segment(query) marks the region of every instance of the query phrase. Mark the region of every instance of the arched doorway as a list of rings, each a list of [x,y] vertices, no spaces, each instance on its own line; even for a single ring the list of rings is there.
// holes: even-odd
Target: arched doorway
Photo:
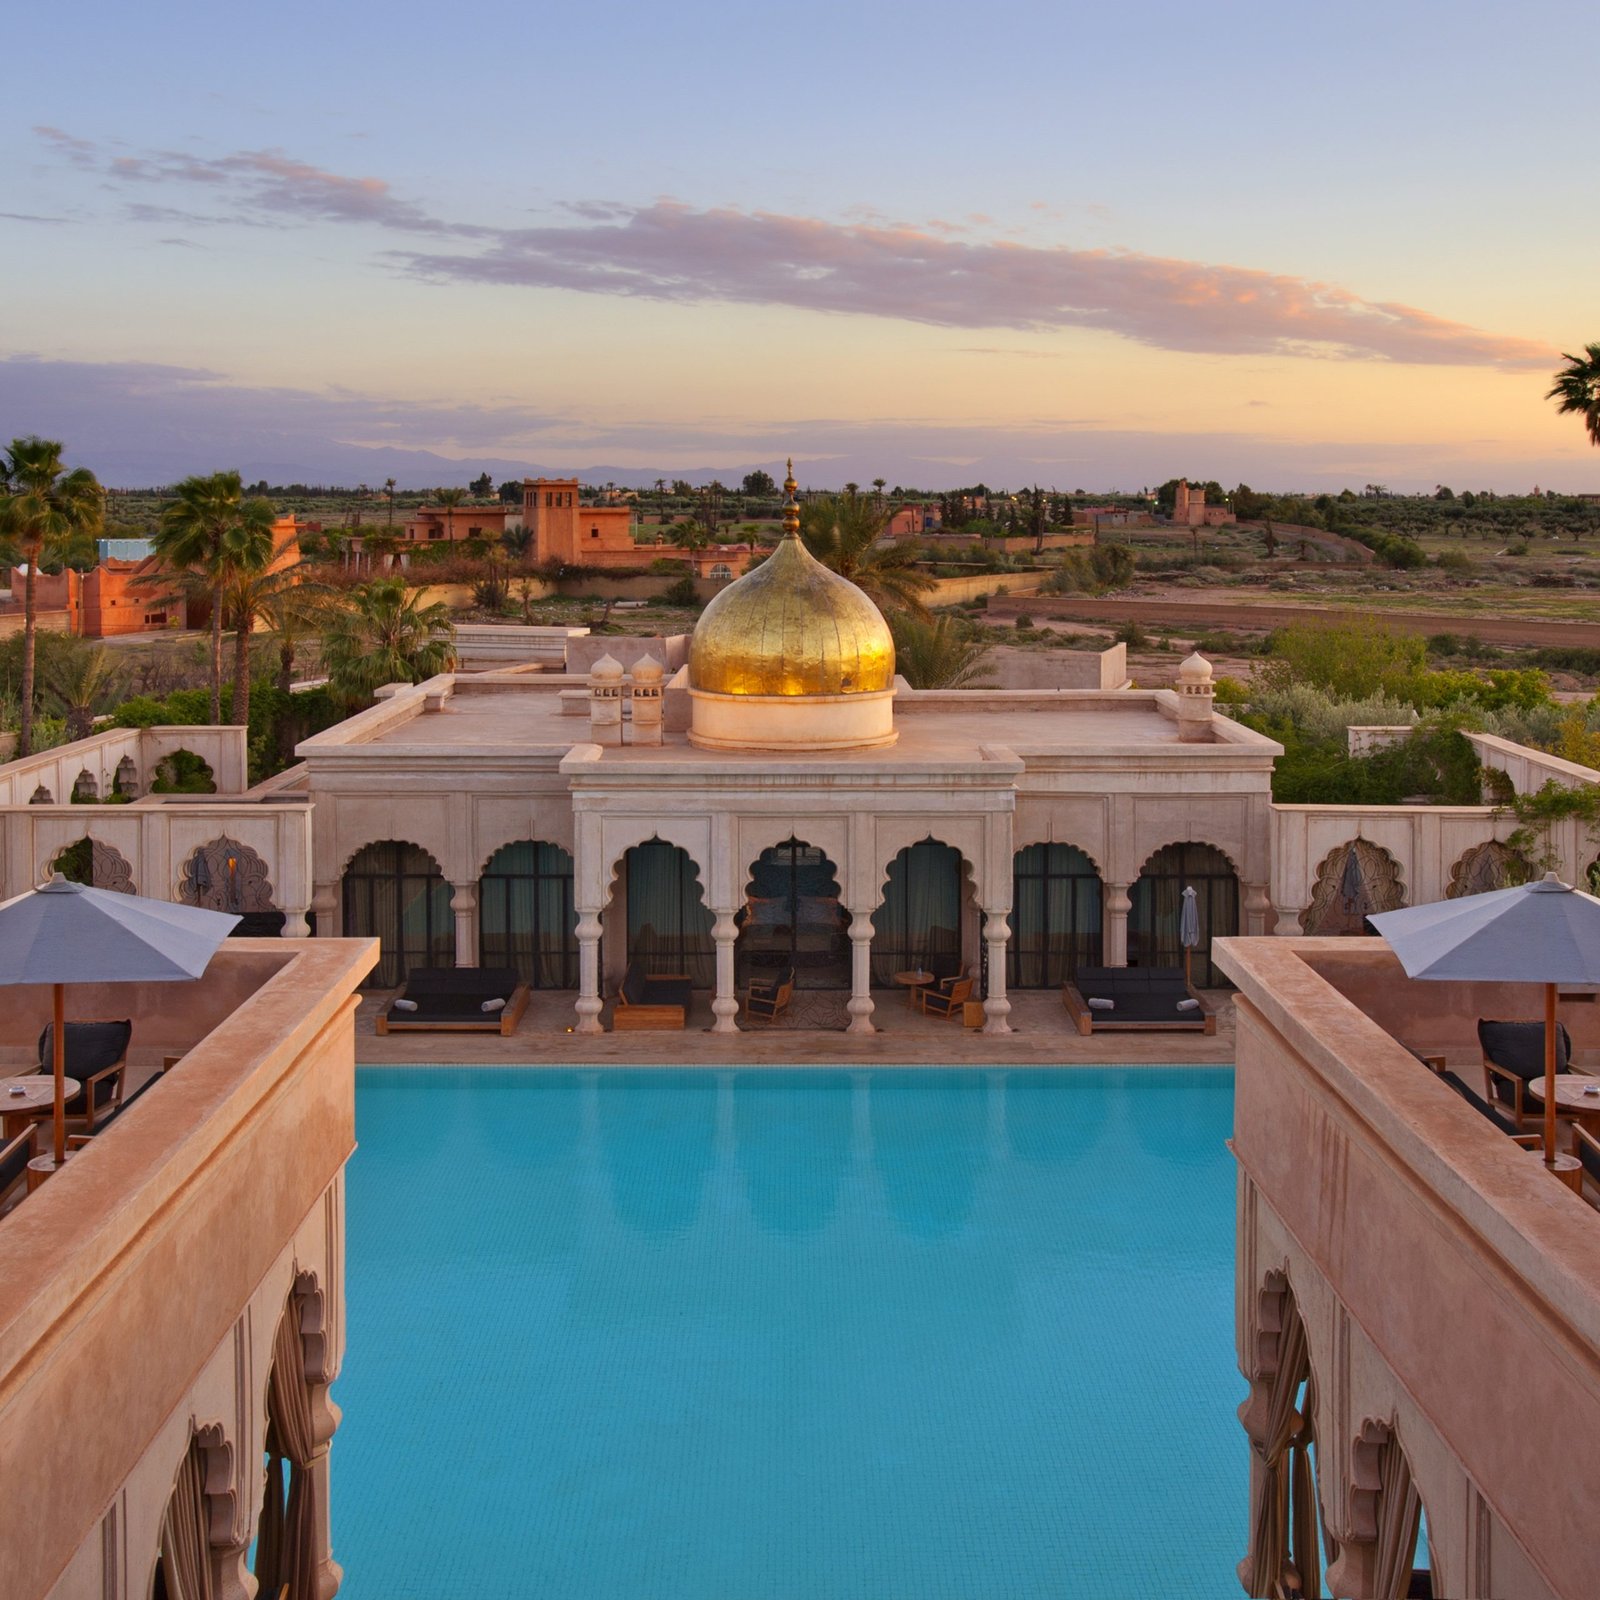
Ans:
[[[244,1551],[236,1542],[216,1539],[217,1528],[232,1528],[233,1506],[216,1504],[219,1500],[232,1501],[231,1448],[215,1423],[195,1432],[180,1463],[159,1529],[157,1551],[148,1592],[153,1600],[208,1600],[225,1590],[230,1563],[236,1571]],[[222,1494],[213,1493],[207,1485],[222,1482],[230,1487]]]
[[[1238,934],[1240,894],[1237,876],[1227,855],[1210,845],[1186,842],[1169,845],[1151,855],[1130,892],[1131,907],[1128,922],[1128,963],[1137,966],[1183,967],[1184,953],[1179,928],[1183,889],[1193,886],[1196,892],[1201,936],[1191,960],[1192,982],[1199,987],[1212,987],[1227,981],[1211,962],[1212,939]]]
[[[1498,840],[1489,840],[1469,849],[1453,864],[1445,898],[1459,898],[1498,890],[1528,881],[1532,874],[1530,864],[1517,850]]]
[[[489,859],[479,883],[479,963],[486,968],[515,968],[524,982],[537,989],[575,989],[578,983],[578,958],[573,890],[573,858],[563,847],[542,841],[524,840],[504,846]]]
[[[404,983],[409,972],[416,967],[446,967],[454,965],[454,927],[450,888],[433,856],[410,842],[389,840],[367,845],[352,858],[343,875],[343,934],[348,937],[377,937],[381,943],[378,965],[365,981],[364,987],[394,987]]]
[[[710,987],[714,981],[715,962],[712,913],[705,904],[696,863],[685,850],[657,838],[631,848],[625,853],[628,964],[638,962],[646,974],[686,973],[696,987]]]
[[[1405,892],[1399,864],[1387,850],[1359,837],[1333,848],[1319,864],[1309,906],[1300,918],[1303,931],[1309,935],[1335,936],[1362,934],[1366,917],[1398,908],[1405,904]]]
[[[1014,855],[1013,909],[1010,915],[1011,937],[1008,946],[1008,986],[1012,988],[1054,988],[1071,979],[1080,965],[1099,966],[1102,960],[1102,883],[1096,865],[1083,851],[1066,844],[1036,843],[1018,850]]]
[[[842,906],[836,867],[822,850],[793,837],[764,851],[751,866],[744,906],[737,918],[740,930],[735,952],[737,985],[770,979],[792,967],[798,988],[848,990],[850,983],[849,915]]]
[[[872,980],[875,985],[890,986],[896,973],[912,969],[930,970],[942,976],[958,974],[963,964],[962,930],[963,912],[962,858],[958,849],[930,838],[902,849],[890,864],[882,902],[873,913]]]
[[[135,894],[131,864],[114,848],[99,840],[85,837],[62,850],[51,863],[50,872],[58,872],[70,882],[113,892]]]
[[[1249,1548],[1237,1574],[1248,1595],[1266,1600],[1287,1594],[1322,1595],[1324,1555],[1317,1477],[1321,1466],[1315,1440],[1316,1386],[1305,1327],[1286,1277],[1274,1271],[1258,1297],[1258,1315],[1262,1329],[1263,1366],[1252,1378],[1249,1396],[1239,1414],[1251,1444],[1252,1458]]]
[[[265,1488],[256,1535],[253,1570],[260,1595],[298,1600],[317,1600],[332,1565],[330,1552],[320,1543],[325,1519],[318,1502],[327,1498],[326,1451],[337,1422],[337,1413],[327,1402],[325,1384],[314,1382],[306,1362],[305,1317],[316,1302],[316,1291],[301,1286],[314,1280],[303,1274],[288,1298],[276,1330],[268,1381],[264,1446]]]

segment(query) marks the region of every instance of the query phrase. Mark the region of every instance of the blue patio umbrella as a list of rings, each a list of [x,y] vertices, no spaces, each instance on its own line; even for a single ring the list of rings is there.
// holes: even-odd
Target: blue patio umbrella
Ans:
[[[54,1003],[53,1051],[55,1160],[58,1169],[65,1157],[64,1088],[65,1066],[65,985],[75,983],[190,981],[201,976],[218,948],[242,919],[236,916],[68,883],[59,873],[46,885],[0,904],[0,985],[51,984]]]
[[[1408,907],[1370,916],[1370,923],[1387,941],[1409,976],[1420,980],[1542,983],[1545,997],[1545,1158],[1547,1166],[1555,1165],[1557,1024],[1556,998],[1559,985],[1600,985],[1600,899],[1566,885],[1551,871],[1538,882],[1430,904]]]
[[[1187,885],[1182,891],[1179,921],[1179,938],[1184,951],[1186,985],[1190,982],[1193,949],[1198,945],[1201,936],[1196,889]]]

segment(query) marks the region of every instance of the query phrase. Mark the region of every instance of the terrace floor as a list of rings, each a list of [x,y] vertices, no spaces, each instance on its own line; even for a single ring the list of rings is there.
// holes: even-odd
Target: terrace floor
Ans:
[[[1232,991],[1207,992],[1219,1022],[1213,1037],[1196,1031],[1107,1032],[1085,1037],[1075,1032],[1057,991],[1013,991],[1010,1035],[991,1035],[909,1009],[902,991],[874,991],[876,1035],[868,1036],[845,1033],[844,993],[799,993],[792,1018],[777,1027],[758,1024],[736,1034],[711,1034],[710,992],[696,992],[685,1030],[625,1031],[583,1037],[572,1032],[574,993],[566,991],[535,991],[515,1034],[428,1032],[375,1033],[375,1023],[398,991],[386,990],[365,994],[356,1018],[356,1058],[360,1064],[524,1064],[541,1061],[565,1064],[661,1065],[866,1064],[898,1065],[1229,1064],[1235,1059]],[[610,1027],[609,1005],[601,1020]]]

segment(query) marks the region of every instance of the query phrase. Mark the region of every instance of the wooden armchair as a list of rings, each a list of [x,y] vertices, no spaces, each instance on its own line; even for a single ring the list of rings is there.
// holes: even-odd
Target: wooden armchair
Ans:
[[[791,1001],[795,985],[795,970],[791,967],[786,969],[774,979],[749,985],[744,1008],[748,1019],[773,1022],[783,1013]]]
[[[972,994],[975,981],[969,977],[959,977],[954,979],[942,980],[939,984],[914,991],[915,1003],[924,1013],[944,1017],[961,1016],[963,1007]]]
[[[1600,1140],[1580,1124],[1573,1129],[1573,1153],[1579,1160],[1583,1177],[1600,1197]]]
[[[11,1195],[25,1179],[28,1162],[40,1153],[38,1145],[39,1123],[33,1123],[9,1141],[0,1142],[0,1209],[3,1209]]]
[[[98,1121],[115,1114],[122,1104],[126,1057],[133,1029],[130,1020],[67,1022],[64,1045],[65,1075],[80,1081],[80,1091],[65,1102],[66,1119],[92,1133]],[[38,1057],[42,1073],[53,1071],[54,1023],[46,1025],[38,1039]]]
[[[1528,1093],[1530,1081],[1543,1081],[1545,1032],[1543,1021],[1498,1021],[1483,1019],[1477,1025],[1484,1068],[1485,1096],[1501,1112],[1510,1116],[1517,1130],[1525,1130],[1542,1125],[1543,1099]],[[1565,1025],[1557,1024],[1556,1073],[1570,1072],[1571,1041]]]

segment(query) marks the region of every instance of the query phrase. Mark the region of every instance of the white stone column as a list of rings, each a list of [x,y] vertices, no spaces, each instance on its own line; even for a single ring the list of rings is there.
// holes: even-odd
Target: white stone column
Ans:
[[[281,936],[285,938],[307,938],[310,934],[310,926],[305,908],[290,908],[284,911],[285,920]]]
[[[454,915],[455,935],[455,966],[469,968],[478,966],[478,924],[477,919],[478,891],[476,882],[453,884],[451,908]]]
[[[336,923],[340,905],[340,884],[326,882],[315,885],[310,907],[315,924],[316,936],[320,938],[338,937],[340,930]]]
[[[851,911],[849,934],[851,945],[851,995],[846,1007],[851,1019],[846,1032],[871,1035],[877,1031],[872,1019],[875,1008],[871,993],[871,977],[870,960],[873,931],[870,911]]]
[[[599,954],[602,926],[598,909],[579,909],[576,931],[579,960],[579,995],[575,1005],[577,1020],[574,1031],[578,1034],[598,1034],[604,1031],[599,1019],[603,1008],[599,984]]]
[[[1296,937],[1303,933],[1300,918],[1304,909],[1279,904],[1274,907],[1276,914],[1276,923],[1273,931],[1275,936]]]
[[[1243,886],[1242,906],[1244,917],[1244,932],[1251,937],[1266,935],[1268,915],[1273,911],[1269,885],[1264,884],[1247,884]]]
[[[987,981],[985,1001],[985,1019],[983,1030],[986,1034],[1003,1034],[1012,1031],[1007,1020],[1011,1007],[1006,991],[1006,949],[1010,934],[1009,913],[1005,910],[985,910],[983,933],[986,949]]]
[[[715,993],[712,1003],[714,1033],[735,1033],[739,1031],[736,1021],[739,1005],[735,982],[735,948],[738,930],[732,910],[720,910],[715,913],[713,936],[715,947]]]
[[[1103,961],[1106,966],[1123,967],[1127,965],[1128,940],[1127,935],[1131,902],[1128,884],[1106,883],[1104,887],[1103,912]]]

